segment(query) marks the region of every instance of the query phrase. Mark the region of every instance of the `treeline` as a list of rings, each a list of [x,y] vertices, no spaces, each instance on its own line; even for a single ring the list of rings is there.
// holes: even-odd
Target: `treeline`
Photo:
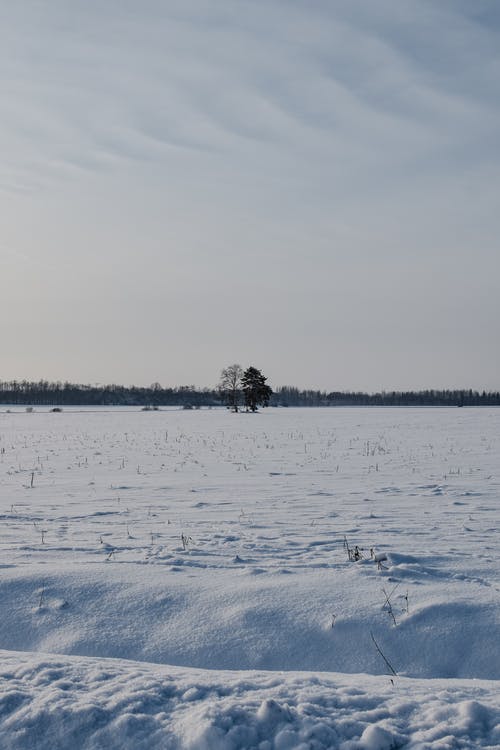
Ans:
[[[198,389],[193,386],[181,386],[173,388],[164,388],[157,382],[148,387],[126,386],[113,384],[103,385],[88,385],[65,382],[51,382],[42,380],[37,382],[21,381],[0,382],[0,403],[5,404],[43,406],[63,405],[71,406],[78,405],[99,406],[103,405],[134,406],[214,406],[222,404],[218,391],[207,389]]]
[[[0,381],[0,403],[14,405],[52,406],[57,405],[68,406],[85,405],[159,406],[220,406],[224,404],[224,398],[219,389],[199,389],[192,386],[164,388],[157,382],[148,387],[125,386],[113,384],[105,385],[88,385],[45,381],[14,381]],[[277,387],[270,398],[270,406],[307,406],[312,407],[333,406],[500,406],[500,392],[481,392],[470,389],[454,390],[395,391],[375,393],[305,390],[290,386]]]
[[[481,392],[470,389],[456,390],[437,390],[433,389],[418,391],[385,391],[370,394],[362,392],[332,392],[309,390],[303,390],[290,386],[284,386],[276,389],[271,401],[271,405],[292,406],[436,406],[500,406],[500,392]]]

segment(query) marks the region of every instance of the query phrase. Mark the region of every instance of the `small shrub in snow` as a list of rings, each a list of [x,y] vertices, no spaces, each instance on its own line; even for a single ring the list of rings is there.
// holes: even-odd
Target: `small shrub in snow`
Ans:
[[[382,587],[382,591],[385,597],[385,602],[382,609],[386,611],[396,627],[397,623],[392,603],[391,598],[400,584],[397,584],[390,593],[387,593],[386,589]]]

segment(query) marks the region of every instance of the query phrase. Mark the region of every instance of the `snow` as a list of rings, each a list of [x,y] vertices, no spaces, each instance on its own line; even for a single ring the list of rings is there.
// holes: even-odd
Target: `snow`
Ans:
[[[255,415],[230,414],[224,410],[142,412],[134,409],[12,410],[0,413],[0,739],[0,748],[165,748],[354,749],[500,747],[500,643],[498,526],[500,411],[493,409],[271,409]],[[346,545],[361,552],[359,561],[349,561]]]
[[[395,747],[428,748],[472,747],[477,741],[485,747],[497,747],[500,742],[500,710],[495,695],[496,683],[479,681],[397,679],[395,686],[387,678],[364,675],[348,676],[336,673],[214,672],[108,659],[62,657],[1,651],[0,734],[1,747],[48,750],[58,747],[103,748],[223,748],[319,748],[341,747],[345,750],[388,750]]]

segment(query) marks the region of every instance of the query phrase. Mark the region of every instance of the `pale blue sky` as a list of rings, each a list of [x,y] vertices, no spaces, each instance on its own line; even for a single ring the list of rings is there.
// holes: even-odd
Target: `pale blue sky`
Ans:
[[[1,154],[0,317],[2,348],[0,378],[43,378],[91,382],[215,384],[222,367],[235,361],[261,367],[273,383],[332,389],[451,387],[500,388],[500,203],[500,4],[495,0],[143,0],[25,0],[21,3],[0,2],[0,150]]]

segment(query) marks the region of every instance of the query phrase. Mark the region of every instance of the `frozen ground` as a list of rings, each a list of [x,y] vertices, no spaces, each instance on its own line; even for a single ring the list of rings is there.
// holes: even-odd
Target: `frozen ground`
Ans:
[[[355,749],[500,747],[500,648],[499,577],[500,409],[374,409],[268,410],[256,415],[232,415],[223,410],[141,412],[129,410],[0,413],[0,703],[0,748],[71,748],[166,748]],[[348,562],[345,541],[363,555],[358,562]]]

